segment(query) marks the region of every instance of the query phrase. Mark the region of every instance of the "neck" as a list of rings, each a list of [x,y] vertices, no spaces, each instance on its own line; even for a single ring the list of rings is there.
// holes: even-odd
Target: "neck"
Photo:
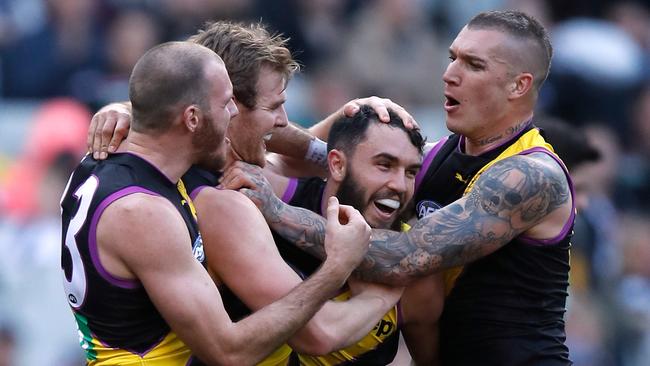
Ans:
[[[488,134],[474,138],[473,137],[465,136],[465,154],[476,156],[493,149],[508,141],[525,129],[532,122],[532,112],[529,115],[522,117],[511,123],[507,124],[505,128],[502,128],[497,131],[490,130]]]
[[[132,153],[146,160],[158,169],[173,182],[177,182],[193,163],[192,148],[182,148],[178,136],[173,136],[169,134],[163,134],[159,136],[152,136],[140,133],[131,130],[127,139],[128,145],[127,152]],[[184,145],[188,147],[192,145],[188,144]],[[175,151],[171,155],[170,151]]]

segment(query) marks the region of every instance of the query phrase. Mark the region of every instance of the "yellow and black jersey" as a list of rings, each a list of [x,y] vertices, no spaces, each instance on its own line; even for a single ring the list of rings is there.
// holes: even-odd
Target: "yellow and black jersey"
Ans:
[[[62,198],[62,249],[61,264],[63,272],[65,292],[78,326],[81,346],[84,350],[88,365],[153,365],[157,366],[188,365],[200,365],[199,360],[193,360],[190,350],[171,330],[148,296],[145,289],[139,281],[115,277],[104,268],[99,258],[96,236],[97,223],[104,210],[117,199],[137,192],[163,197],[173,204],[184,219],[195,250],[202,246],[196,222],[190,209],[190,204],[178,190],[177,183],[169,180],[163,173],[143,159],[133,154],[112,154],[106,161],[97,161],[87,155],[73,173]],[[124,225],[138,225],[136,221]]]
[[[297,355],[301,365],[313,366],[318,365],[328,366],[339,365],[387,365],[393,360],[397,352],[399,336],[398,321],[398,307],[394,306],[377,324],[372,331],[356,344],[324,356],[315,356]],[[323,215],[323,193],[326,182],[320,178],[295,179],[290,180],[282,199],[289,204],[308,209],[319,214]],[[283,258],[290,266],[304,278],[312,274],[321,264],[320,260],[297,248],[274,232],[274,239]],[[351,296],[348,290],[344,290],[335,300],[342,301],[347,299]]]
[[[567,295],[569,260],[569,251],[574,215],[572,215],[557,238],[542,241],[520,236],[493,253],[470,264],[449,270],[444,274],[446,298],[440,322],[441,357],[444,365],[521,365],[528,364],[569,365],[568,350],[565,344],[564,316]],[[469,193],[480,174],[495,163],[507,157],[541,152],[549,155],[563,167],[571,186],[571,182],[563,164],[543,137],[538,129],[530,125],[506,143],[478,156],[464,154],[464,138],[458,135],[452,135],[440,141],[425,158],[421,172],[416,178],[415,208],[419,219],[424,217]]]

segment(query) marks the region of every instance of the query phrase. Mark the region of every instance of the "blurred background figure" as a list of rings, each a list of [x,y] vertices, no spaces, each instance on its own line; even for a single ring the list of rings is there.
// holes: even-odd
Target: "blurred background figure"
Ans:
[[[286,110],[291,119],[307,127],[352,98],[372,94],[388,97],[410,109],[431,142],[448,133],[444,121],[442,75],[448,63],[448,45],[464,23],[481,10],[513,8],[534,14],[549,30],[556,50],[550,76],[541,91],[537,120],[570,168],[577,194],[578,213],[573,242],[571,286],[567,317],[568,342],[576,365],[645,366],[650,358],[650,285],[648,269],[650,214],[650,0],[456,0],[278,0],[271,2],[260,0],[0,0],[0,253],[0,325],[6,318],[12,326],[0,344],[13,349],[11,365],[29,366],[46,361],[52,365],[81,364],[73,322],[60,286],[58,201],[71,167],[85,152],[85,133],[92,113],[103,104],[128,98],[127,80],[134,62],[151,46],[164,41],[185,39],[210,19],[228,19],[265,22],[272,29],[290,37],[290,47],[305,69],[289,83]],[[563,120],[558,128],[546,119]]]

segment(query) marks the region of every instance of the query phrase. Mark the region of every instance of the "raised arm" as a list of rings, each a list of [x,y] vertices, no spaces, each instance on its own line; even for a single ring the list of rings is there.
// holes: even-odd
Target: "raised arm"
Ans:
[[[202,189],[195,199],[204,246],[210,269],[225,284],[253,311],[260,309],[284,296],[301,283],[301,278],[287,265],[279,254],[267,225],[258,209],[244,196],[237,192],[206,187]],[[355,343],[369,332],[381,318],[397,301],[401,292],[398,288],[390,291],[380,288],[370,288],[349,300],[342,302],[328,301],[303,328],[296,333],[289,341],[290,346],[298,352],[315,355],[323,355]]]
[[[142,194],[134,194],[116,201],[105,210],[98,223],[97,234],[100,258],[107,270],[123,278],[136,278],[142,283],[156,307],[171,327],[199,358],[210,364],[236,365],[257,363],[288,339],[296,331],[307,322],[326,300],[338,290],[366,250],[369,229],[359,214],[348,210],[341,210],[341,214],[349,223],[345,225],[338,224],[338,205],[334,202],[334,208],[329,214],[333,222],[328,229],[327,247],[330,256],[316,273],[282,298],[237,323],[233,323],[227,315],[216,287],[203,267],[192,256],[188,231],[178,213],[164,198]],[[123,225],[124,222],[137,222],[137,225]]]
[[[571,215],[571,194],[564,171],[552,158],[542,152],[524,156],[518,155],[497,162],[480,176],[469,194],[420,220],[406,233],[383,230],[373,230],[370,249],[357,272],[363,279],[391,284],[404,285],[416,278],[448,268],[470,262],[493,252],[524,232],[529,236],[540,239],[550,238],[558,234]],[[250,166],[241,164],[227,173],[237,175],[239,170],[247,172],[248,178],[228,179],[242,186],[255,186],[257,190],[243,190],[246,194],[256,202],[272,228],[299,247],[322,258],[324,254],[322,245],[325,220],[309,211],[288,206],[271,194],[267,183],[259,171]]]

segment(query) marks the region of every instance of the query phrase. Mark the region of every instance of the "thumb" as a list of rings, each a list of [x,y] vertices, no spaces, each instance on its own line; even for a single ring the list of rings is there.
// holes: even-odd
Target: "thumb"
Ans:
[[[332,222],[333,223],[339,223],[339,203],[338,199],[334,196],[333,196],[328,199],[327,214],[327,219],[328,223]]]

